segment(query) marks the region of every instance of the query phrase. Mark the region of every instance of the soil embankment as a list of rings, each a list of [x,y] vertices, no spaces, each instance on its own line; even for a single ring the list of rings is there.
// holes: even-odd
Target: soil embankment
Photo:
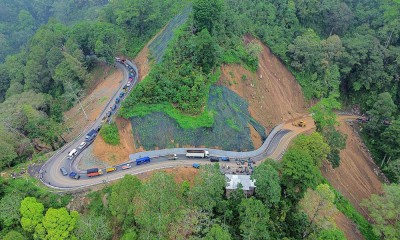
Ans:
[[[93,144],[93,153],[95,157],[104,161],[107,165],[111,166],[125,162],[129,161],[129,154],[137,152],[144,151],[144,149],[136,149],[135,146],[134,141],[131,124],[130,124],[129,120],[124,119],[117,116],[116,123],[118,128],[120,139],[120,144],[115,146],[105,143],[102,137],[100,136],[97,137]]]

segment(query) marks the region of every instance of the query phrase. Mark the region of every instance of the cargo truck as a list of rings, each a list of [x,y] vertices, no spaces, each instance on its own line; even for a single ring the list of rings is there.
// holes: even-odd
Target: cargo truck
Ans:
[[[97,133],[96,129],[92,129],[86,136],[86,138],[85,136],[86,141],[90,141],[94,140],[94,139],[97,135],[98,131]]]
[[[205,150],[187,150],[186,157],[191,158],[208,158],[209,156],[209,152]]]
[[[143,164],[148,163],[151,161],[150,157],[142,157],[144,158],[140,158],[136,159],[136,165],[139,165]]]
[[[91,168],[93,169],[88,169],[87,171],[87,175],[88,177],[92,177],[97,176],[103,174],[102,170],[97,168]]]

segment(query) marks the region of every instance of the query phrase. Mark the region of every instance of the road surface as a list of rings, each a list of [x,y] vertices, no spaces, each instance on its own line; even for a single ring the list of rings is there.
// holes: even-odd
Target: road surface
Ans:
[[[136,85],[138,80],[137,67],[132,63],[127,60],[128,68],[123,64],[116,63],[117,67],[123,71],[124,76],[118,89],[113,97],[108,103],[99,117],[83,132],[74,140],[67,144],[55,153],[41,168],[39,174],[40,180],[46,185],[51,188],[63,191],[69,191],[106,183],[121,178],[126,174],[138,174],[149,171],[166,168],[181,166],[190,166],[194,163],[206,164],[211,162],[206,159],[187,159],[185,155],[187,148],[180,148],[157,150],[130,154],[128,163],[132,164],[132,168],[126,170],[122,170],[121,166],[127,163],[116,166],[117,170],[108,174],[103,168],[103,174],[99,176],[90,178],[86,176],[86,169],[78,169],[78,164],[82,156],[82,152],[86,150],[86,148],[79,150],[76,158],[72,160],[67,159],[67,155],[71,150],[76,149],[85,139],[87,132],[100,126],[103,118],[110,109],[115,104],[115,100],[119,95],[128,81],[129,75],[128,67],[135,72],[132,82],[131,90]],[[283,123],[273,129],[264,143],[260,148],[253,151],[245,152],[240,152],[226,151],[214,149],[200,148],[209,151],[211,156],[227,156],[233,159],[250,159],[256,162],[271,157],[278,160],[282,155],[289,143],[288,139],[292,139],[296,135],[293,131],[283,128]],[[63,176],[60,170],[62,166],[69,172],[73,171],[78,173],[82,176],[79,180],[73,179],[68,176]],[[143,156],[151,156],[151,163],[138,166],[135,165],[135,159]],[[179,160],[172,161],[167,159],[167,154],[177,154]],[[115,114],[118,108],[112,113]]]

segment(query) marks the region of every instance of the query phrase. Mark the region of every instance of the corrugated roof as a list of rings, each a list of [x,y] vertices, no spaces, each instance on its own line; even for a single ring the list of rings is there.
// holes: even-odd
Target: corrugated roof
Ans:
[[[239,184],[239,182],[242,186],[243,190],[247,190],[246,191],[250,190],[250,187],[255,188],[255,184],[256,180],[252,180],[250,179],[250,175],[240,175],[226,174],[227,182],[226,190],[227,189],[237,189]]]

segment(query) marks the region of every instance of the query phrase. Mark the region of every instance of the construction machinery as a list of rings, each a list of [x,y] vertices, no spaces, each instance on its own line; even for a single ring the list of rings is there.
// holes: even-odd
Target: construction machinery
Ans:
[[[292,123],[293,126],[302,127],[306,127],[306,122],[304,121],[300,121]]]

